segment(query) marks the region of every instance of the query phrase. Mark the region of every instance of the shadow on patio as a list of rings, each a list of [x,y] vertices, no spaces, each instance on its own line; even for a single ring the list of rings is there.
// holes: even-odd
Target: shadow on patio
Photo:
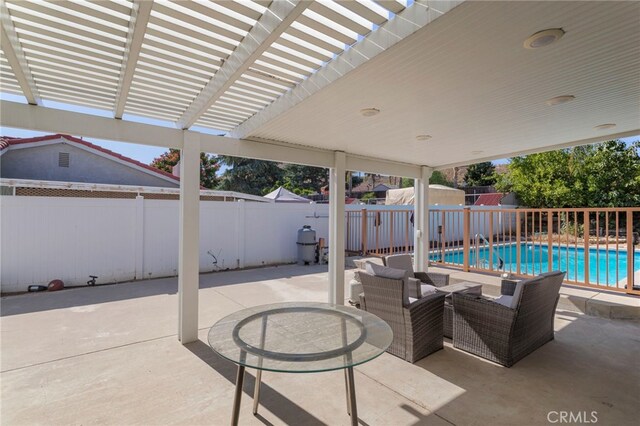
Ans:
[[[47,294],[3,298],[2,328],[2,424],[53,423],[152,424],[229,424],[236,370],[235,366],[214,354],[205,342],[209,326],[220,318],[243,307],[288,300],[325,301],[327,288],[324,268],[286,267],[201,275],[199,341],[183,346],[176,340],[177,296],[166,292],[176,281],[160,280]],[[508,370],[452,348],[448,341],[444,349],[412,365],[388,354],[356,368],[356,384],[360,425],[474,424],[548,424],[547,415],[550,411],[596,412],[600,424],[624,425],[636,422],[636,397],[639,393],[638,366],[640,322],[617,321],[586,316],[561,310],[556,315],[556,338]],[[241,424],[349,424],[342,371],[315,374],[264,374],[259,417],[251,414],[254,378],[252,369],[247,372],[240,418]],[[159,290],[130,297],[135,287],[159,285]],[[114,293],[100,302],[94,297],[97,290]],[[59,299],[68,293],[76,299],[62,304]],[[19,308],[33,301],[39,306],[33,310]]]

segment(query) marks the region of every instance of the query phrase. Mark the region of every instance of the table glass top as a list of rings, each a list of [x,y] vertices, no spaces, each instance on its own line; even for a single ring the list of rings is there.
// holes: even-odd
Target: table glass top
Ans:
[[[209,331],[208,340],[212,349],[225,358],[235,363],[253,368],[282,372],[314,372],[341,369],[367,362],[383,353],[391,343],[393,335],[389,325],[377,316],[355,308],[330,304],[294,302],[258,306],[236,312],[218,321]]]

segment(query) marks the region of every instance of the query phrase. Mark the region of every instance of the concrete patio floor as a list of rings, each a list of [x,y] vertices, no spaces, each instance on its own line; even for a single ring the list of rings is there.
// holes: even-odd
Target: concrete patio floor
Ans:
[[[221,317],[244,307],[280,301],[325,301],[327,297],[326,266],[285,266],[200,275],[200,341],[184,346],[177,341],[177,279],[173,278],[45,293],[3,297],[1,303],[1,397],[0,420],[3,425],[62,424],[153,424],[222,425],[229,424],[235,377],[235,366],[214,354],[206,343],[207,328]],[[548,412],[596,413],[598,425],[637,425],[640,390],[640,322],[591,317],[572,311],[559,309],[556,318],[556,338],[508,370],[454,349],[448,341],[444,349],[412,365],[387,353],[355,370],[359,420],[362,425],[419,425],[426,424],[485,425],[548,425]],[[245,384],[240,424],[311,424],[348,425],[342,372],[311,374],[264,374],[259,416],[251,415],[252,370]]]

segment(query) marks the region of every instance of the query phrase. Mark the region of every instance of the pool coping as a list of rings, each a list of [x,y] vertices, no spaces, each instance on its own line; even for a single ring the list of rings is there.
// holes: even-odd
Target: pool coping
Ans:
[[[569,284],[563,284],[560,291],[560,298],[558,304],[558,309],[583,313],[592,316],[611,319],[640,320],[640,297],[632,295],[618,293],[590,288],[585,288]],[[457,281],[471,281],[481,283],[483,287],[483,293],[492,296],[500,295],[501,278],[497,276],[478,272],[464,272],[454,268],[432,267],[428,269],[435,272],[441,272],[450,274],[451,279]]]

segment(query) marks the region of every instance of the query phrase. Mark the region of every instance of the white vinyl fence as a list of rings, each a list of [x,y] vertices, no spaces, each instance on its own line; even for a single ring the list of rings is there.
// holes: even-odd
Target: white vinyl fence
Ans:
[[[0,201],[0,288],[2,292],[26,291],[30,284],[45,284],[54,279],[62,279],[66,286],[85,285],[90,275],[98,276],[97,284],[177,275],[178,251],[179,205],[177,200],[113,199],[87,198],[1,196]],[[297,230],[304,225],[310,225],[317,231],[317,238],[328,238],[328,206],[315,204],[275,204],[271,203],[202,201],[200,217],[200,271],[204,272],[264,265],[296,262],[296,246]]]

